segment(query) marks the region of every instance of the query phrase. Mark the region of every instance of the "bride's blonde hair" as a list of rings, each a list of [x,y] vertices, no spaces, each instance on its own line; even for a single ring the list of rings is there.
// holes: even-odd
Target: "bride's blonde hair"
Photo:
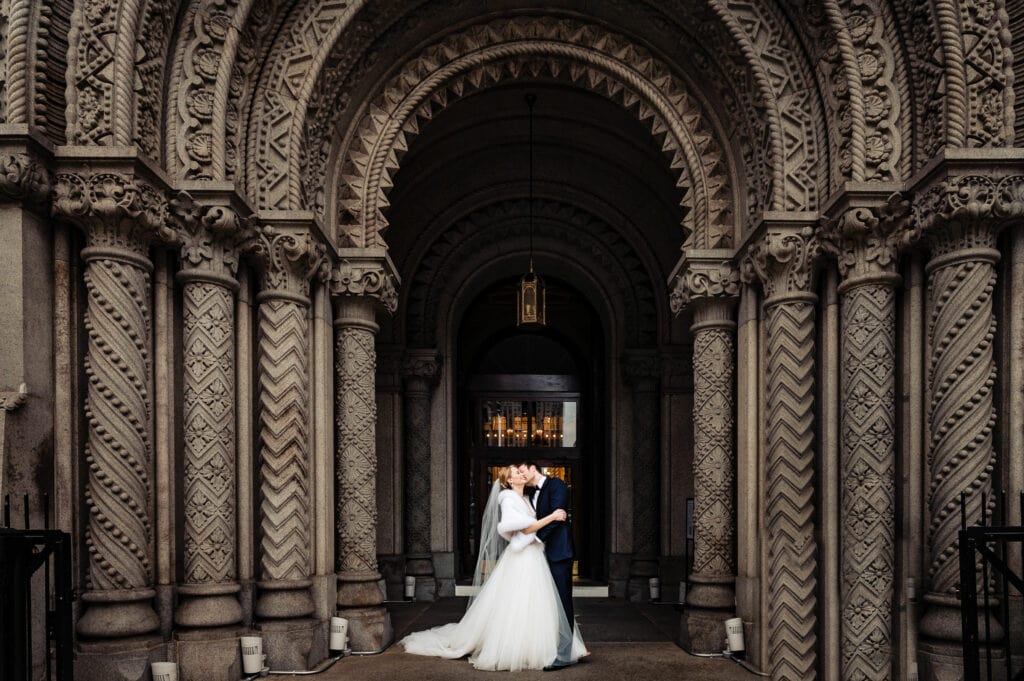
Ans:
[[[502,489],[509,489],[513,486],[510,481],[516,470],[513,466],[505,466],[498,471],[497,480]]]

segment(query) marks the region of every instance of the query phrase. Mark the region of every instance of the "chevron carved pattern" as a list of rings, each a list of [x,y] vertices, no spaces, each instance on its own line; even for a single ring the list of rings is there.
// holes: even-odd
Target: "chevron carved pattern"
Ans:
[[[307,364],[307,307],[290,299],[270,298],[260,304],[259,380],[260,394],[261,487],[263,499],[261,510],[262,548],[260,558],[263,578],[273,580],[300,580],[308,578],[310,558],[310,530],[308,436],[307,432],[309,392]]]
[[[811,681],[816,678],[817,619],[816,614],[816,546],[814,536],[814,428],[813,417],[814,395],[814,306],[808,302],[788,302],[766,305],[767,356],[766,417],[767,460],[766,465],[766,526],[769,549],[768,568],[768,643],[770,672],[775,681]]]
[[[849,681],[881,681],[892,677],[892,613],[895,561],[895,387],[895,291],[891,284],[859,285],[842,292],[841,387],[843,406],[841,421],[842,518],[841,539],[842,677]]]
[[[982,514],[982,494],[987,496],[992,511],[992,475],[995,459],[992,437],[995,415],[992,393],[996,376],[992,345],[996,330],[992,296],[996,281],[996,272],[992,261],[976,259],[968,252],[964,258],[945,262],[931,271],[928,286],[930,302],[929,335],[930,358],[929,369],[930,402],[929,409],[931,479],[929,493],[930,525],[929,529],[930,591],[955,596],[959,585],[958,544],[957,535],[960,525],[960,492],[967,492],[967,519],[969,524],[979,522]]]
[[[355,574],[375,573],[377,569],[376,548],[377,509],[376,502],[376,449],[375,436],[376,417],[375,370],[376,362],[374,333],[364,327],[352,325],[337,328],[335,349],[337,386],[336,400],[338,437],[337,444],[337,472],[338,568],[340,572]]]
[[[184,287],[183,324],[184,406],[185,582],[193,584],[228,581],[235,577],[235,410],[234,303],[232,292],[224,286],[209,282],[188,282]]]
[[[85,413],[88,424],[86,463],[89,468],[84,500],[89,514],[85,543],[89,554],[88,587],[100,591],[144,588],[151,585],[151,524],[147,510],[150,504],[149,460],[152,446],[150,430],[150,290],[149,271],[141,266],[143,247],[123,258],[111,257],[110,248],[100,252],[84,250],[87,263],[84,277],[88,300],[84,318],[89,345],[84,363],[88,384]]]
[[[734,489],[735,477],[732,439],[734,427],[733,404],[733,388],[735,367],[733,332],[731,328],[706,327],[695,331],[694,342],[694,556],[693,574],[703,578],[732,579],[735,574],[733,546],[735,532],[734,513]]]

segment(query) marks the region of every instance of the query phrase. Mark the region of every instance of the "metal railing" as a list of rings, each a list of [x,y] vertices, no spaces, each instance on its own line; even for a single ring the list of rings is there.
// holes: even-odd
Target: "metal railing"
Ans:
[[[3,503],[3,525],[0,529],[0,681],[31,681],[36,677],[33,673],[33,637],[38,626],[34,623],[33,608],[41,602],[45,608],[42,634],[45,639],[45,680],[71,681],[73,658],[71,556],[71,536],[65,532],[49,529],[49,500],[45,494],[43,500],[44,529],[30,529],[29,497],[25,494],[23,530],[11,528],[11,504],[9,494]],[[42,567],[42,580],[33,578]],[[39,595],[38,587],[41,580],[43,593]],[[38,590],[33,593],[33,581]]]
[[[961,528],[959,535],[960,596],[963,640],[964,681],[980,681],[983,677],[990,681],[994,678],[1010,681],[1024,681],[1024,661],[1014,655],[1013,647],[1019,633],[1011,630],[1014,621],[1024,621],[1024,575],[1018,573],[1010,564],[1015,551],[1024,566],[1024,492],[1020,492],[1021,510],[1020,525],[1007,525],[1006,494],[1002,494],[998,506],[1000,513],[1000,525],[988,524],[995,519],[986,517],[987,499],[982,499],[983,515],[980,526],[966,527],[966,495],[961,494]],[[1003,651],[1005,674],[994,668],[993,652],[1002,641],[1006,644]],[[1014,603],[1022,610],[1018,618],[1011,611]],[[997,611],[999,620],[993,620]],[[986,663],[982,667],[982,655]]]

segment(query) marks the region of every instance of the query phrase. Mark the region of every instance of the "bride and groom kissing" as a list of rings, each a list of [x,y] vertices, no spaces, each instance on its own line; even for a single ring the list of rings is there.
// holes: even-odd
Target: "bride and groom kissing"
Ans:
[[[571,530],[566,511],[570,499],[564,481],[543,475],[531,460],[519,464],[500,468],[486,504],[481,525],[480,546],[473,582],[474,594],[461,621],[410,634],[400,642],[408,653],[449,658],[469,657],[470,663],[478,669],[515,671],[533,669],[552,671],[567,668],[588,654],[575,622],[572,601],[572,574],[573,552]]]

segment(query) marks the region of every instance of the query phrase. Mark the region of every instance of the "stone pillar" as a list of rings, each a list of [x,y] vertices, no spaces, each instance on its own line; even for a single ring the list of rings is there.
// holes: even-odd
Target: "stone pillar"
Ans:
[[[893,617],[896,553],[896,289],[902,281],[897,273],[898,245],[910,235],[904,228],[910,205],[902,195],[895,194],[882,206],[849,208],[836,219],[826,222],[821,231],[823,247],[837,255],[842,281],[838,288],[841,310],[840,354],[841,378],[840,452],[841,488],[840,539],[841,678],[847,681],[883,681],[893,678]]]
[[[234,210],[224,207],[200,207],[185,193],[172,200],[172,213],[179,227],[181,269],[176,278],[183,288],[184,452],[184,575],[178,589],[179,600],[174,622],[183,627],[215,627],[239,623],[242,619],[237,576],[235,485],[235,352],[234,297],[237,290],[238,244],[244,231]]]
[[[88,339],[84,368],[88,384],[85,411],[88,429],[85,451],[85,545],[88,555],[86,591],[81,597],[87,608],[78,623],[78,634],[85,639],[120,639],[154,633],[160,625],[153,603],[152,461],[151,318],[150,301],[152,265],[148,246],[158,238],[171,236],[164,226],[166,201],[160,190],[129,172],[59,173],[54,200],[54,213],[85,228],[87,243],[81,254],[86,264],[84,276],[87,294],[85,325]]]
[[[986,514],[993,511],[992,484],[995,456],[992,440],[996,417],[992,396],[997,372],[992,350],[997,327],[992,298],[996,282],[996,237],[1001,226],[1024,213],[1024,176],[988,177],[981,175],[956,175],[944,178],[922,195],[914,209],[931,255],[926,267],[928,279],[928,384],[929,471],[928,509],[929,513],[926,608],[920,624],[922,671],[926,679],[962,678],[961,642],[962,636],[958,593],[960,589],[957,534],[961,524],[960,493],[966,493],[966,516],[969,526],[981,522],[983,495],[987,500]],[[990,624],[994,642],[1002,638],[1001,626],[991,617]]]
[[[811,291],[812,271],[818,245],[811,228],[795,220],[794,224],[766,225],[764,235],[752,245],[742,264],[745,281],[760,280],[764,289],[765,327],[766,331],[765,422],[766,455],[765,468],[765,528],[768,547],[767,600],[768,670],[774,680],[814,680],[817,672],[817,553],[814,522],[814,437],[815,307],[818,297]]]
[[[430,448],[431,426],[431,392],[440,377],[441,358],[435,350],[410,351],[403,365],[405,388],[403,435],[405,460],[404,483],[404,505],[406,574],[416,576],[416,601],[435,601],[437,589],[431,550],[431,455]]]
[[[649,599],[649,578],[658,576],[659,552],[660,489],[657,483],[659,472],[658,451],[658,435],[660,428],[658,383],[661,373],[658,355],[652,351],[635,350],[627,352],[624,365],[625,377],[633,392],[633,550],[628,589],[629,599],[633,601]]]
[[[691,651],[703,653],[721,652],[724,621],[735,613],[735,586],[736,574],[735,551],[736,522],[735,513],[735,333],[734,306],[738,299],[739,278],[736,269],[727,261],[702,258],[695,252],[684,255],[686,267],[673,300],[693,308],[694,436],[693,468],[694,478],[694,564],[689,578],[686,603],[690,607],[684,616],[682,639]]]
[[[337,602],[340,615],[349,620],[350,644],[354,651],[375,651],[387,646],[392,636],[390,618],[384,606],[377,561],[376,449],[375,336],[379,328],[375,321],[375,308],[380,303],[392,312],[397,306],[393,269],[383,252],[376,258],[363,256],[364,250],[344,254],[341,263],[334,271],[331,284],[335,310],[336,414],[336,496],[338,593]]]
[[[259,469],[260,511],[259,579],[255,613],[265,634],[265,650],[272,668],[302,668],[310,663],[312,622],[307,619],[315,612],[310,590],[312,540],[309,421],[310,395],[308,368],[309,348],[308,318],[310,278],[327,270],[323,247],[302,231],[263,226],[258,228],[251,247],[260,271],[258,375],[259,395],[260,461]]]

